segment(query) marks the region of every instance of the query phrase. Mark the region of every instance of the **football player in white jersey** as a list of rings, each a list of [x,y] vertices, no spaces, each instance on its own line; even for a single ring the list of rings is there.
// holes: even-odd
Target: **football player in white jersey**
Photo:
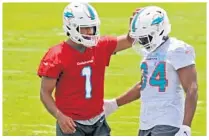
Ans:
[[[166,11],[159,7],[153,6],[148,6],[140,10],[135,14],[131,23],[130,36],[135,39],[132,47],[143,56],[143,58],[140,64],[142,75],[141,81],[135,85],[128,91],[116,99],[109,100],[105,100],[104,106],[106,117],[115,111],[121,106],[127,104],[140,98],[141,99],[140,120],[140,127],[138,135],[141,136],[191,136],[191,125],[196,108],[198,95],[197,92],[198,88],[197,81],[197,77],[195,65],[195,53],[193,47],[186,43],[173,37],[169,37],[171,26]]]

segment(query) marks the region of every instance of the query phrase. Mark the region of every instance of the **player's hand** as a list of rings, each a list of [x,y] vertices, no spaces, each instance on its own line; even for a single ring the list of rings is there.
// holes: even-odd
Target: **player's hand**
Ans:
[[[113,100],[104,100],[104,104],[103,108],[105,113],[105,117],[109,116],[111,114],[117,110],[118,109],[118,105],[117,104],[116,99],[111,99]]]
[[[191,128],[190,127],[186,125],[182,125],[179,130],[175,135],[176,136],[191,136]]]
[[[143,8],[137,8],[136,10],[135,8],[135,12],[134,10],[131,17],[130,16],[129,27],[131,24],[131,22],[135,14],[139,11],[141,11],[139,10]]]
[[[72,118],[69,117],[65,115],[61,112],[58,112],[57,115],[57,121],[63,133],[68,134],[70,134],[75,133],[76,129],[75,130],[76,125],[72,119]]]
[[[129,34],[131,30],[131,23],[135,14],[141,9],[143,8],[137,8],[137,10],[136,8],[134,12],[133,10],[133,13],[131,17],[130,16],[129,24],[129,28],[128,35],[128,39],[132,42],[135,40],[131,38]]]

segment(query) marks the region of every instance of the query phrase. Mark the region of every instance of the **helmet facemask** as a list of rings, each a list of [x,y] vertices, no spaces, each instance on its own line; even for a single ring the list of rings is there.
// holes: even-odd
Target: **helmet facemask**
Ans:
[[[141,52],[140,48],[141,49],[143,49],[149,53],[155,50],[164,42],[165,42],[165,37],[167,37],[171,30],[171,26],[168,19],[167,14],[164,10],[158,7],[154,6],[149,6],[144,8],[135,15],[131,24],[132,25],[131,27],[130,38],[131,36],[134,40],[133,45],[134,50],[138,51],[136,52]]]
[[[164,30],[158,35],[156,34],[159,32],[153,32],[147,35],[141,36],[140,36],[136,39],[134,40],[133,44],[134,48],[138,47],[142,48],[142,47],[148,51],[149,52],[151,52],[157,49],[157,47],[159,47],[162,42],[163,44],[164,39],[162,38],[164,38],[163,34]]]

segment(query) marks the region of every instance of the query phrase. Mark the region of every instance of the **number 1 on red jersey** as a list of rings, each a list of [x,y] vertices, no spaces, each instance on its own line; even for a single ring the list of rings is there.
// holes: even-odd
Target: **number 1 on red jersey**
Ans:
[[[92,97],[91,93],[92,89],[91,78],[92,71],[90,66],[87,66],[83,68],[82,71],[82,76],[83,76],[87,77],[85,79],[85,98],[90,99]]]

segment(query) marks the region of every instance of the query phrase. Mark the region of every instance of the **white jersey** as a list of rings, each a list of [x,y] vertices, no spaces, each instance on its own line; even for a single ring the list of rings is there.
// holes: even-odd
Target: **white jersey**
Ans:
[[[141,96],[140,123],[140,129],[145,130],[149,129],[157,125],[168,125],[178,127],[183,124],[184,110],[184,91],[181,85],[177,72],[178,69],[194,64],[195,64],[195,53],[193,47],[181,41],[174,38],[169,38],[167,41],[153,52],[144,55],[144,57],[140,65],[142,72],[143,77],[142,79]]]

